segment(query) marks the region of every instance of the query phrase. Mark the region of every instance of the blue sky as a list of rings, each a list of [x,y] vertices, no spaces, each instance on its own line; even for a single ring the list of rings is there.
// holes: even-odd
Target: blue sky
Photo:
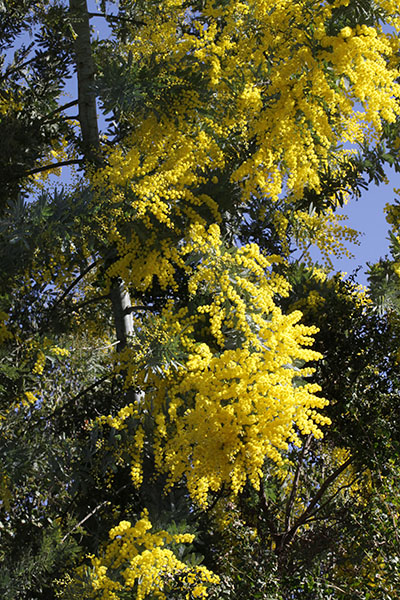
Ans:
[[[358,266],[362,266],[356,278],[361,284],[366,284],[365,268],[367,262],[372,263],[378,261],[380,257],[388,253],[388,225],[385,219],[384,210],[385,203],[392,203],[395,197],[393,188],[400,188],[400,173],[395,173],[393,169],[387,169],[387,175],[390,182],[386,185],[375,186],[371,184],[369,189],[363,193],[359,200],[350,199],[346,207],[339,210],[339,214],[344,214],[348,216],[347,225],[361,232],[359,247],[354,245],[351,249],[355,259],[348,259],[344,258],[333,261],[335,269],[339,271],[344,271],[351,274]],[[313,253],[313,257],[317,257],[319,253]]]

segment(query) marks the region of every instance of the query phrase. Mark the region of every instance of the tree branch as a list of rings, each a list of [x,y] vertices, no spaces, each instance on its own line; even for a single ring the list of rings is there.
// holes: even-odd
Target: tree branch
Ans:
[[[82,271],[76,278],[66,289],[60,297],[61,298],[57,299],[51,308],[51,310],[54,310],[65,298],[86,274],[90,272],[98,263],[100,259],[97,259]]]
[[[121,280],[113,280],[110,295],[113,309],[117,338],[119,342],[116,350],[120,351],[126,346],[128,338],[133,332],[133,321],[131,304],[128,292],[125,289]]]
[[[134,19],[128,18],[130,17],[125,17],[118,15],[109,15],[105,13],[99,13],[89,12],[88,14],[89,18],[96,17],[101,17],[111,21],[118,21],[125,22],[140,26],[144,26],[146,23],[143,21],[138,21]]]
[[[61,106],[47,114],[44,118],[43,122],[49,121],[48,120],[58,113],[78,105],[78,100],[74,100]]]
[[[262,478],[260,476],[260,484],[258,493],[259,499],[259,504],[261,509],[263,513],[264,518],[270,530],[271,535],[275,538],[278,535],[276,525],[270,518],[268,506],[265,493],[264,483]]]
[[[104,506],[111,503],[110,502],[109,500],[106,500],[101,503],[87,515],[79,522],[68,532],[67,532],[61,540],[61,543],[65,543],[64,542],[76,529],[82,525],[92,516],[97,512]]]
[[[94,389],[99,385],[105,381],[110,377],[110,373],[107,373],[106,375],[97,380],[92,384],[86,388],[83,389],[70,400],[68,402],[69,405],[77,400],[86,394]]]
[[[68,312],[74,312],[79,310],[83,308],[88,305],[95,303],[100,302],[104,300],[110,299],[110,294],[103,294],[105,295],[94,297],[96,298],[91,298],[87,300],[80,303],[74,304]]]
[[[79,392],[73,398],[69,399],[66,403],[61,406],[56,407],[50,415],[43,417],[46,419],[54,417],[58,414],[62,414],[63,410],[66,406],[70,407],[72,403],[74,403],[80,398],[86,394],[94,389],[113,375],[109,373],[97,380],[92,384]]]
[[[325,480],[316,494],[300,517],[295,522],[289,531],[284,533],[282,541],[283,545],[287,545],[293,538],[300,526],[304,524],[307,519],[313,512],[314,507],[317,505],[331,484],[351,463],[353,459],[350,457]]]
[[[62,544],[76,529],[82,525],[91,517],[95,514],[103,507],[110,503],[110,501],[109,500],[105,500],[98,505],[87,515],[80,521],[68,532],[67,532],[61,540]],[[118,489],[116,492],[117,495],[126,488],[129,486],[126,484]]]
[[[33,62],[37,59],[37,58],[36,54],[35,56],[28,60],[23,63],[11,68],[12,67],[8,68],[0,78],[0,82],[5,80],[11,75],[27,66]],[[34,44],[33,45],[33,41],[28,48],[27,51],[25,55],[27,55]]]
[[[365,467],[361,472],[354,477],[351,482],[342,486],[338,488],[336,492],[329,497],[326,501],[317,508],[311,512],[307,518],[307,522],[310,522],[312,516],[313,517],[314,517],[327,506],[328,506],[331,501],[342,491],[349,488],[358,480],[361,473],[365,471],[366,469]]]
[[[59,168],[65,166],[76,164],[81,164],[82,161],[78,159],[69,159],[69,160],[58,162],[60,163],[55,163],[46,165],[33,169],[25,174],[25,176],[30,176],[38,173],[43,172],[50,170]]]
[[[286,532],[291,528],[291,521],[290,517],[293,506],[295,501],[296,495],[300,480],[301,470],[302,472],[303,463],[306,452],[307,452],[311,442],[312,436],[310,433],[307,437],[302,449],[297,466],[290,495],[287,504],[285,514],[285,524],[284,528]]]

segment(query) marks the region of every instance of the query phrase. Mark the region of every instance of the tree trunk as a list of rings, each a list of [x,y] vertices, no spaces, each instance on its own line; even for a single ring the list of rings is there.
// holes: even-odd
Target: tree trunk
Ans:
[[[91,47],[89,18],[86,0],[70,0],[70,11],[72,19],[72,24],[75,35],[75,43],[76,68],[78,83],[78,96],[79,116],[82,138],[82,150],[85,160],[101,168],[102,162],[101,157],[97,116],[95,82],[95,67]],[[122,350],[126,346],[127,340],[133,331],[133,321],[130,309],[131,305],[129,294],[120,280],[114,280],[110,294],[118,344],[118,350]]]
[[[129,294],[124,287],[121,280],[116,280],[113,284],[110,294],[112,304],[118,344],[117,348],[120,352],[126,345],[128,336],[132,334],[133,330],[133,321],[131,309],[131,303]]]
[[[89,19],[86,0],[70,0],[70,10],[72,18],[72,26],[76,37],[74,43],[78,89],[79,120],[82,134],[82,150],[86,159],[93,161],[99,160],[99,137],[96,104],[95,81],[95,66],[91,50],[90,29]]]

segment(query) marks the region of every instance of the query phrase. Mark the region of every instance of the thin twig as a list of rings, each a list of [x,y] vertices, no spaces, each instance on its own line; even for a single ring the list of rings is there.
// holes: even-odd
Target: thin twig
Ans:
[[[139,305],[135,306],[132,306],[127,309],[126,308],[126,313],[129,314],[133,312],[140,311],[147,311],[151,310],[150,308],[143,305]]]
[[[104,501],[100,504],[87,515],[68,532],[65,534],[61,541],[62,544],[78,527],[79,527],[84,523],[99,510],[104,506],[111,503],[110,502],[109,500],[105,500],[107,501]]]
[[[100,259],[97,259],[82,271],[78,277],[69,285],[60,297],[61,298],[57,299],[51,308],[51,310],[54,310],[65,298],[86,274],[95,267],[98,263]]]
[[[319,581],[323,582],[330,586],[330,587],[335,589],[340,592],[345,594],[348,595],[348,590],[346,590],[336,585],[331,582],[324,580],[321,578],[317,577],[316,579]],[[357,591],[353,589],[352,592],[356,593],[357,597],[362,598],[364,598],[364,595],[360,592]]]
[[[87,350],[98,351],[116,346],[119,342],[117,341],[114,342],[100,347],[94,347],[96,348],[90,347],[82,347],[81,350]]]
[[[110,377],[110,373],[97,380],[92,384],[82,390],[71,399],[68,400],[67,403],[62,405],[55,408],[52,413],[48,416],[42,417],[45,419],[53,418],[58,414],[63,412],[63,411],[66,406],[70,407],[72,403],[75,403],[78,399],[86,394],[105,381]]]
[[[105,505],[110,504],[110,500],[105,500],[96,507],[87,515],[73,527],[70,531],[65,534],[61,541],[62,544],[76,529],[82,525]],[[117,490],[116,494],[118,495],[121,491],[127,487],[127,484]]]
[[[103,294],[105,295],[95,297],[87,300],[80,303],[75,304],[71,307],[71,311],[69,312],[74,312],[83,308],[88,305],[99,302],[103,300],[110,299],[110,294]]]
[[[108,372],[106,375],[101,378],[97,380],[92,384],[86,388],[82,390],[70,400],[69,399],[68,404],[74,403],[74,402],[84,395],[91,391],[96,387],[105,381],[111,376]]]

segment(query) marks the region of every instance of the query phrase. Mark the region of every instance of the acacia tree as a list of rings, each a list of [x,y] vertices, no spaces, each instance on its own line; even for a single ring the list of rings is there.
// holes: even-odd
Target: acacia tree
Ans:
[[[169,598],[244,597],[286,598],[318,593],[343,598],[343,583],[357,595],[361,579],[369,590],[365,556],[381,517],[396,514],[381,503],[383,486],[391,487],[397,425],[384,429],[391,419],[398,372],[381,358],[390,349],[386,324],[373,319],[351,285],[324,279],[319,270],[294,266],[293,249],[306,256],[310,242],[317,244],[327,257],[335,248],[342,252],[355,233],[343,227],[334,212],[350,193],[358,196],[366,178],[382,179],[382,161],[393,162],[398,118],[398,40],[381,25],[399,26],[396,2],[240,2],[124,1],[108,19],[112,34],[108,40],[91,41],[90,15],[84,0],[64,2],[7,2],[2,47],[10,47],[22,28],[34,28],[36,47],[23,49],[3,71],[0,109],[5,133],[15,124],[22,133],[13,143],[3,173],[5,196],[1,230],[2,298],[2,522],[5,533],[2,585],[8,598],[148,597],[160,593]],[[45,186],[35,193],[35,177],[67,163],[80,166],[68,191]],[[365,541],[358,543],[354,531],[368,501],[382,512],[364,525]],[[73,73],[78,79],[78,98],[60,106],[61,83]],[[99,136],[95,99],[109,120],[109,131]],[[378,395],[380,428],[367,425]],[[43,71],[49,87],[37,98],[36,84]],[[369,451],[384,441],[391,443],[391,455]],[[353,358],[354,345],[342,339],[347,327],[362,355]],[[368,400],[354,393],[354,384],[370,386]],[[62,115],[72,105],[79,109],[75,120]],[[394,387],[385,399],[381,379]],[[348,142],[361,146],[358,155],[347,149]],[[308,545],[307,561],[301,558],[301,543]],[[398,327],[393,323],[389,339],[393,345]],[[362,354],[366,338],[372,351]],[[113,3],[101,2],[104,14]]]

